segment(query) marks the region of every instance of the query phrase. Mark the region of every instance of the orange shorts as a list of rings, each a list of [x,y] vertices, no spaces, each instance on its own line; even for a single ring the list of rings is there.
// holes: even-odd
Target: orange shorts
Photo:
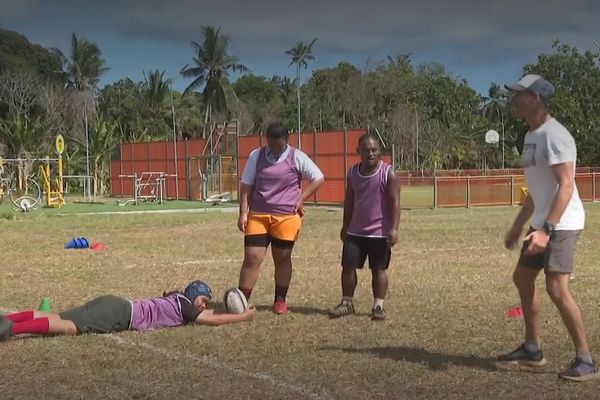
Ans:
[[[263,235],[276,239],[291,242],[296,241],[300,231],[301,225],[301,218],[298,214],[290,215],[279,215],[256,213],[251,212],[249,214],[244,236]]]

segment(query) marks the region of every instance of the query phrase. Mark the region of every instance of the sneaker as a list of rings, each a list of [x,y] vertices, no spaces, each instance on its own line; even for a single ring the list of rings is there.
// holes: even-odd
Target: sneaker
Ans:
[[[519,348],[509,353],[499,356],[497,360],[501,365],[532,367],[540,367],[546,364],[547,362],[544,358],[542,351],[540,350],[533,352],[528,351],[523,344]]]
[[[4,316],[0,314],[0,341],[6,341],[12,334],[13,322]]]
[[[386,313],[382,306],[376,305],[372,310],[372,315],[371,319],[374,320],[381,321],[386,319]]]
[[[329,314],[329,318],[333,319],[354,314],[354,307],[352,303],[341,303],[336,306],[336,307],[329,311],[328,316]]]
[[[580,382],[599,378],[600,374],[598,373],[598,369],[594,363],[591,364],[584,361],[580,358],[576,357],[565,371],[559,373],[559,377],[565,379]]]
[[[285,299],[278,299],[274,302],[273,307],[273,311],[274,313],[279,315],[284,314],[288,312],[288,307],[286,302]]]

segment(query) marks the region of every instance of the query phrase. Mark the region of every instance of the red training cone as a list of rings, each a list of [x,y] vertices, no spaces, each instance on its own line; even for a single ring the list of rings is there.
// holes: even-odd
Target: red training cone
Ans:
[[[506,315],[511,318],[516,319],[523,317],[523,310],[521,306],[517,306],[512,308],[507,311]]]
[[[103,251],[105,247],[103,243],[99,242],[94,242],[96,243],[92,243],[91,247],[89,248],[93,251]]]

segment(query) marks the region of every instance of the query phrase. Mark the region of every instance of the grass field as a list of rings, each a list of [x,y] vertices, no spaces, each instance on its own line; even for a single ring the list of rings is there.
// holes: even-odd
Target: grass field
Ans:
[[[330,321],[325,313],[340,300],[339,273],[340,244],[338,237],[341,212],[309,209],[294,257],[294,276],[289,298],[291,313],[277,317],[268,310],[273,297],[272,262],[266,262],[251,301],[259,307],[254,322],[220,327],[191,326],[143,333],[128,332],[112,335],[18,339],[0,343],[0,399],[319,399],[598,399],[600,380],[578,385],[557,380],[556,373],[569,363],[573,351],[567,333],[547,296],[543,296],[543,344],[549,364],[539,373],[497,371],[491,363],[497,354],[517,347],[522,337],[522,321],[507,318],[504,313],[519,302],[510,277],[518,254],[501,248],[503,233],[516,213],[517,207],[446,210],[416,210],[403,212],[399,245],[394,248],[387,305],[388,319],[380,323],[368,319],[372,300],[368,270],[360,273],[356,297],[357,315]],[[0,268],[0,305],[4,310],[36,307],[42,297],[49,297],[55,310],[66,309],[101,294],[112,293],[132,298],[160,295],[164,289],[175,289],[196,278],[208,279],[218,294],[236,284],[242,256],[242,238],[236,227],[236,214],[223,213],[152,215],[67,215],[59,217],[46,213],[35,213],[0,220],[0,243],[3,261]],[[583,310],[593,352],[600,355],[600,305],[598,294],[600,283],[600,206],[587,205],[587,229],[580,239],[573,290]],[[105,252],[63,251],[64,243],[76,235],[106,243]]]

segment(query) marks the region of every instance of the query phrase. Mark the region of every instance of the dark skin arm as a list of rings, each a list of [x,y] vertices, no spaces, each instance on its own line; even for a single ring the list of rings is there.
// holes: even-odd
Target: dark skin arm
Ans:
[[[351,183],[349,178],[347,178],[347,182],[344,201],[343,224],[340,234],[341,241],[344,241],[346,237],[348,227],[352,217],[354,205],[354,194]]]
[[[249,210],[250,197],[253,190],[253,186],[247,185],[243,183],[241,184],[240,199],[239,213],[238,224],[238,228],[241,232],[245,232]]]
[[[392,218],[394,222],[393,227],[387,235],[388,244],[391,248],[397,243],[398,239],[398,230],[400,219],[401,212],[400,199],[400,188],[401,190],[400,180],[395,174],[391,168],[388,174],[387,196],[392,208]]]

